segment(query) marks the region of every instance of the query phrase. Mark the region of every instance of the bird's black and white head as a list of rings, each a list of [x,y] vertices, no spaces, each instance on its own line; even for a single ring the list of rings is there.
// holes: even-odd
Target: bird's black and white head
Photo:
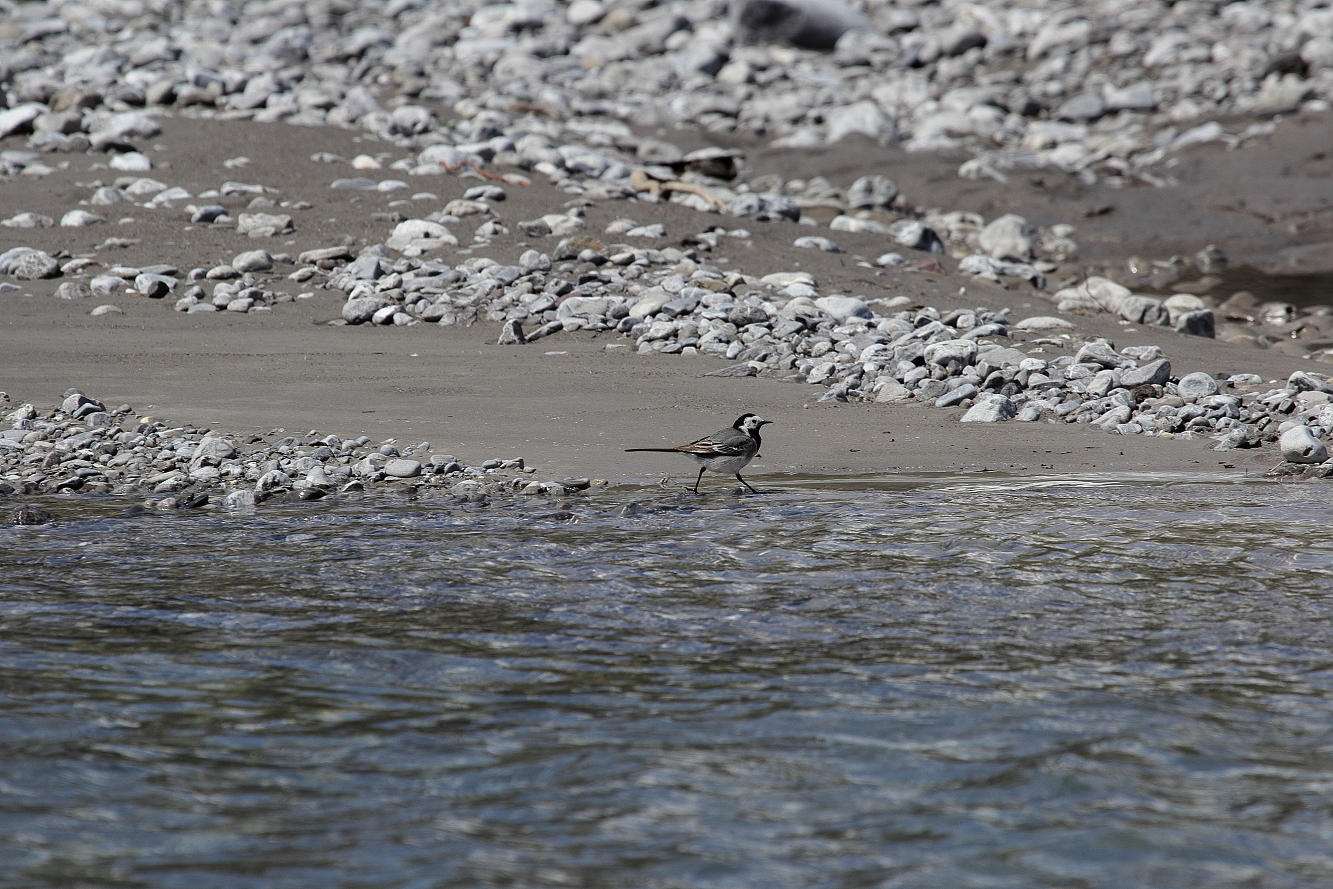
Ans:
[[[732,427],[758,441],[760,437],[759,433],[760,429],[763,425],[771,424],[772,421],[764,420],[754,413],[745,413],[736,420]]]

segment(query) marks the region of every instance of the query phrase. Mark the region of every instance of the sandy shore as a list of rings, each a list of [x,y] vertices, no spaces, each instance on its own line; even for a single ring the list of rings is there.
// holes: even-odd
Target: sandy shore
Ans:
[[[1261,471],[1277,460],[1272,448],[1214,453],[1211,442],[1107,434],[1084,426],[1046,423],[959,424],[963,410],[907,405],[816,403],[823,387],[765,379],[705,377],[728,362],[713,358],[633,354],[633,342],[612,333],[560,333],[526,346],[495,346],[498,326],[335,327],[343,294],[323,290],[265,313],[186,315],[165,302],[121,294],[113,301],[124,313],[90,317],[95,301],[54,299],[57,280],[19,282],[20,290],[0,293],[0,387],[13,403],[52,406],[70,386],[142,414],[229,431],[329,432],[418,443],[475,457],[521,456],[544,472],[619,478],[693,475],[692,464],[666,455],[624,454],[624,447],[683,443],[752,410],[775,422],[766,429],[764,456],[748,473],[863,471],[1117,472],[1144,469]],[[1032,184],[986,185],[956,179],[956,161],[892,152],[754,153],[753,168],[819,173],[843,185],[868,172],[888,173],[917,205],[1026,213],[1037,223],[1071,222],[1098,261],[1149,251],[1160,257],[1216,242],[1238,260],[1256,263],[1279,250],[1293,218],[1323,220],[1328,197],[1308,185],[1327,174],[1327,161],[1314,159],[1330,141],[1328,116],[1291,124],[1258,148],[1228,153],[1208,145],[1191,154],[1182,188],[1074,192]],[[385,165],[410,153],[345,130],[166,118],[164,134],[153,140],[154,176],[195,193],[230,180],[264,184],[278,201],[310,203],[294,211],[295,233],[257,242],[229,228],[190,226],[184,209],[100,208],[109,221],[85,228],[0,229],[0,251],[19,245],[92,257],[102,264],[212,266],[255,247],[291,254],[348,240],[358,245],[382,242],[393,222],[373,217],[405,193],[341,192],[328,186],[351,167],[310,161],[314,152],[379,155]],[[946,258],[946,274],[860,267],[886,248],[881,236],[837,232],[844,255],[792,249],[793,238],[818,232],[792,223],[749,223],[752,236],[713,253],[712,261],[756,275],[799,268],[815,274],[824,290],[876,298],[903,295],[924,306],[1011,308],[1013,318],[1055,314],[1045,295],[1022,284],[1005,289],[955,272]],[[1282,381],[1294,370],[1324,367],[1271,349],[1254,349],[1121,322],[1107,316],[1070,316],[1080,335],[1107,337],[1118,347],[1158,344],[1172,362],[1173,374],[1251,372]],[[0,180],[0,199],[9,214],[29,210],[57,217],[86,197],[93,179],[110,184],[120,173],[95,167],[105,155],[50,155],[69,166],[44,177]],[[675,206],[606,201],[586,209],[591,234],[621,215],[666,225],[670,244],[713,225],[741,223]],[[570,197],[536,177],[499,208],[507,221],[557,211]],[[413,179],[411,188],[435,193],[434,209],[480,181],[447,176]],[[516,231],[484,248],[484,254],[511,263],[528,245],[550,250],[555,241],[528,242]],[[1282,212],[1243,210],[1251,191],[1266,192]],[[110,237],[138,239],[130,246],[93,249]],[[282,279],[271,286],[295,293],[304,287]],[[228,169],[223,162],[243,155],[250,163]],[[1014,345],[1043,336],[1014,333]],[[1115,212],[1078,215],[1111,203]],[[1283,171],[1282,157],[1306,164]],[[1067,354],[1049,344],[1025,348]],[[15,136],[0,148],[21,148]]]

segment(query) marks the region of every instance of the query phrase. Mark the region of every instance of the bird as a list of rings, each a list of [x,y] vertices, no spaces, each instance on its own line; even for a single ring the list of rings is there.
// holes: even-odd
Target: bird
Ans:
[[[625,452],[657,452],[685,454],[695,460],[701,467],[693,489],[695,495],[705,470],[720,474],[733,474],[738,481],[753,493],[759,493],[741,477],[740,470],[750,463],[759,453],[761,443],[760,428],[773,423],[748,412],[739,417],[729,428],[723,429],[685,445],[669,448],[628,448]]]

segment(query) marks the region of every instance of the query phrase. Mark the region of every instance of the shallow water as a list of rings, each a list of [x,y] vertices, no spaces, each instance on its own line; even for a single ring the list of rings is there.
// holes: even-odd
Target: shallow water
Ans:
[[[59,524],[0,530],[0,885],[31,887],[548,887],[1310,887],[1333,875],[1333,486],[1149,474],[1118,478],[861,476],[765,478],[770,494],[736,497],[718,480],[700,496],[623,485],[558,504],[543,500],[477,508],[428,499],[273,505],[257,513],[121,517],[119,500],[44,500]]]
[[[1257,303],[1270,302],[1290,303],[1300,309],[1333,305],[1333,273],[1324,272],[1303,274],[1274,274],[1262,271],[1251,266],[1237,266],[1214,273],[1220,282],[1207,292],[1208,296],[1224,301],[1237,291],[1247,291],[1253,295]],[[1176,292],[1169,288],[1155,291],[1149,286],[1134,288],[1146,292],[1155,292],[1165,297]],[[1198,279],[1191,276],[1184,284]]]

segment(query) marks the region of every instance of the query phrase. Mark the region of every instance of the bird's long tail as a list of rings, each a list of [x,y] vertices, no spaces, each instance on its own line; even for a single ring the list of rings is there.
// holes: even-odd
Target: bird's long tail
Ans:
[[[668,452],[673,453],[678,452],[678,448],[632,448],[630,449],[625,449],[625,452]]]

